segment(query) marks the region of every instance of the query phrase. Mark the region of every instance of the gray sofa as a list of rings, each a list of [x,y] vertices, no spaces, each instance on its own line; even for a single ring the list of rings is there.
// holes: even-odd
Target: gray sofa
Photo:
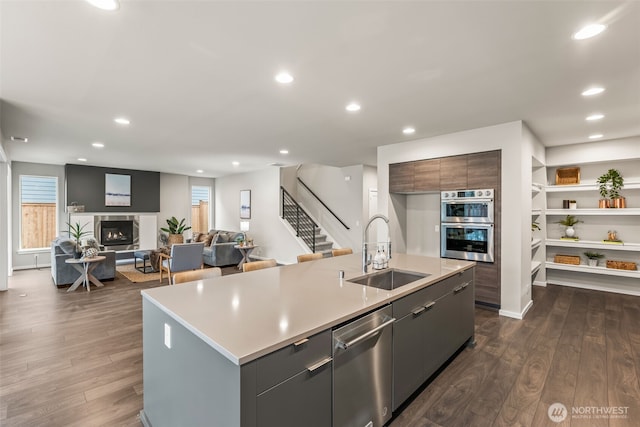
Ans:
[[[52,241],[51,248],[51,270],[53,282],[56,286],[72,284],[81,274],[71,265],[64,261],[69,258],[73,258],[73,252],[75,247],[75,243],[73,239],[61,237]],[[106,257],[104,261],[99,263],[92,273],[99,281],[114,279],[116,275],[116,251],[100,251],[99,254]]]
[[[205,245],[203,252],[203,262],[208,265],[216,267],[238,264],[242,259],[242,253],[234,246],[238,244],[236,239],[240,238],[245,239],[245,234],[241,232],[218,230],[210,230],[208,234],[197,236],[195,241],[204,241]],[[210,246],[206,243],[208,239],[212,239]]]

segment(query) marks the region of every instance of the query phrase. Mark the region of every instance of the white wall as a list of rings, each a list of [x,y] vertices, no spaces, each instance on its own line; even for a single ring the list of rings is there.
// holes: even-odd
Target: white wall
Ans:
[[[340,168],[313,164],[305,164],[298,170],[298,175],[325,204],[348,226],[348,230],[301,185],[297,189],[298,201],[318,222],[334,240],[336,247],[351,247],[357,253],[362,243],[362,228],[367,219],[368,213],[368,196],[369,188],[377,188],[377,179],[374,168],[357,165]]]
[[[428,194],[411,195],[406,198],[406,220],[408,225],[409,231],[406,236],[406,253],[411,254],[436,257],[440,257],[440,234],[439,230],[440,222],[440,193]]]
[[[158,215],[158,237],[160,232],[160,227],[167,227],[166,220],[174,216],[179,220],[185,217],[187,225],[191,225],[191,190],[189,176],[183,175],[160,173],[160,211]],[[185,238],[191,237],[190,231],[184,234]]]
[[[0,291],[4,291],[8,289],[8,276],[12,273],[9,271],[10,259],[9,255],[10,251],[11,239],[9,233],[10,228],[9,224],[10,218],[10,166],[3,145],[2,133],[0,129]]]
[[[407,252],[411,230],[407,229],[408,212],[417,207],[407,200],[407,196],[389,194],[388,177],[388,165],[392,163],[457,155],[494,150],[502,150],[502,238],[501,297],[501,314],[516,317],[522,316],[530,304],[524,291],[531,278],[524,279],[530,273],[530,264],[523,265],[523,248],[530,245],[530,189],[531,149],[525,154],[523,148],[523,122],[517,121],[498,125],[413,141],[378,147],[378,196],[379,210],[390,218],[392,239],[396,252]],[[429,247],[420,249],[435,253],[439,238],[425,244]],[[524,199],[525,195],[528,201],[525,205],[519,202]]]
[[[280,263],[295,263],[297,255],[304,252],[304,248],[295,237],[289,231],[280,216],[280,168],[270,167],[259,171],[248,173],[231,175],[215,179],[215,229],[240,230],[240,210],[239,195],[241,190],[251,190],[251,210],[250,229],[247,234],[259,247],[251,254],[261,258],[274,258]]]
[[[578,146],[574,145],[569,145],[546,148],[546,167],[552,166],[600,162],[612,161],[624,159],[635,159],[640,158],[640,136],[634,137],[596,142],[583,143]]]

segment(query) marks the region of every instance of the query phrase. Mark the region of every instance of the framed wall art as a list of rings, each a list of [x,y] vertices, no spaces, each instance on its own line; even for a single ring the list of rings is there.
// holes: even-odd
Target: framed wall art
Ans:
[[[131,175],[112,174],[106,173],[105,176],[105,206],[131,206]]]
[[[251,190],[240,190],[240,219],[251,219]]]

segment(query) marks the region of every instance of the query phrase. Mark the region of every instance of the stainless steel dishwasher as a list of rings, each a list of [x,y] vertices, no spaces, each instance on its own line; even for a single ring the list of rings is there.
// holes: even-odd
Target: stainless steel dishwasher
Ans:
[[[395,320],[392,316],[391,306],[387,306],[349,323],[333,331],[333,427],[381,427],[391,418],[392,402],[392,325]]]

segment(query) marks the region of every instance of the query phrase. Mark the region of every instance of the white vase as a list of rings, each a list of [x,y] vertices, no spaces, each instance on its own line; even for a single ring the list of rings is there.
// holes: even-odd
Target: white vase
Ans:
[[[596,267],[598,264],[598,259],[588,259],[588,265],[591,267]]]
[[[573,227],[569,226],[570,227],[567,227],[565,231],[565,235],[568,237],[573,237],[575,235],[575,231]]]

